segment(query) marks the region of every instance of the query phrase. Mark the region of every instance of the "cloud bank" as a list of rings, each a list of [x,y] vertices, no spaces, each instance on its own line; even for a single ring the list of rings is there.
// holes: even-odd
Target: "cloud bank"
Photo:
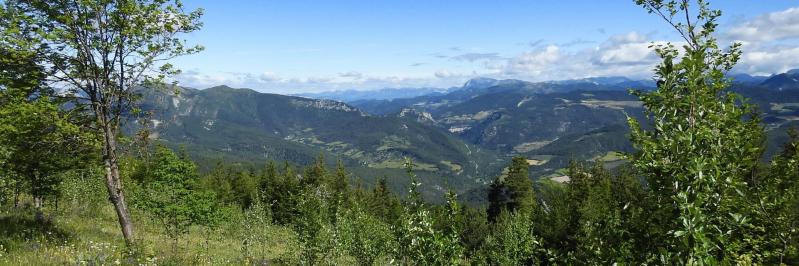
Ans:
[[[569,42],[548,44],[542,39],[524,43],[525,51],[509,55],[492,51],[477,51],[456,47],[431,53],[427,62],[415,62],[397,63],[407,66],[409,70],[423,67],[431,69],[428,74],[419,74],[417,70],[411,75],[374,75],[364,70],[351,70],[324,76],[315,76],[298,78],[282,76],[271,71],[256,73],[207,73],[189,70],[175,78],[184,86],[203,88],[220,85],[252,88],[261,91],[285,93],[293,93],[351,89],[366,90],[394,87],[446,87],[457,86],[474,77],[489,77],[501,79],[519,79],[533,81],[559,80],[601,76],[623,76],[642,79],[651,78],[653,67],[660,61],[650,47],[654,44],[672,43],[679,46],[683,43],[678,40],[657,40],[635,31],[622,34],[609,34],[606,40],[596,41],[580,39]],[[799,66],[799,6],[754,17],[732,25],[723,25],[718,34],[720,45],[736,42],[743,43],[744,54],[733,72],[766,75],[783,72]],[[453,63],[461,67],[452,67]],[[604,29],[596,29],[604,33]]]

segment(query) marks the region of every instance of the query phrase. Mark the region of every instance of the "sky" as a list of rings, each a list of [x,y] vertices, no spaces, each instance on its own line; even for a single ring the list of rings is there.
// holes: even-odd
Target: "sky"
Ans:
[[[254,89],[258,91],[288,94],[337,90],[365,90],[407,87],[431,87],[444,88],[461,85],[470,78],[481,77],[535,81],[559,80],[601,76],[625,76],[638,79],[652,78],[652,68],[658,60],[649,47],[650,43],[679,42],[679,36],[665,21],[634,4],[632,0],[597,0],[477,1],[365,0],[361,1],[251,0],[183,0],[187,10],[204,8],[203,29],[183,36],[189,43],[203,45],[206,49],[198,54],[178,58],[173,63],[184,71],[176,78],[183,86],[202,88],[224,85]],[[743,43],[744,55],[733,72],[768,75],[799,67],[799,1],[763,0],[715,0],[711,7],[724,11],[716,37],[724,44],[736,41]]]

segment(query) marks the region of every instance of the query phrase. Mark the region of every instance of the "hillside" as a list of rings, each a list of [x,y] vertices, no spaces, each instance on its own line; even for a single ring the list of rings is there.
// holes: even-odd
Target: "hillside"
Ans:
[[[199,160],[207,161],[219,159],[260,164],[268,160],[287,161],[301,165],[310,163],[322,152],[331,166],[338,159],[369,183],[381,175],[393,175],[402,173],[402,160],[405,156],[412,158],[424,175],[435,179],[434,183],[443,189],[445,183],[455,187],[471,187],[477,185],[474,179],[499,171],[490,167],[498,160],[495,154],[463,141],[443,130],[408,118],[375,116],[369,115],[347,104],[330,100],[316,100],[299,97],[259,93],[252,90],[221,86],[202,90],[181,88],[178,94],[163,91],[143,90],[143,110],[154,113],[150,123],[153,132],[152,137],[175,146],[185,146],[188,151]]]
[[[466,191],[480,186],[501,172],[508,157],[522,154],[529,158],[532,178],[552,175],[569,164],[570,160],[599,160],[608,163],[611,168],[620,164],[620,157],[611,154],[633,151],[627,137],[626,116],[642,118],[642,104],[624,88],[627,84],[648,84],[623,78],[599,78],[537,83],[514,80],[499,80],[480,78],[444,93],[388,100],[356,100],[350,104],[329,100],[260,93],[246,89],[236,89],[224,86],[201,90],[181,88],[178,93],[143,90],[143,109],[154,113],[149,125],[153,128],[153,137],[175,146],[183,146],[200,161],[221,160],[259,164],[268,160],[287,161],[298,164],[308,164],[322,153],[330,166],[339,158],[366,184],[371,184],[378,176],[402,174],[402,158],[406,156],[414,159],[423,176],[432,180],[437,190],[443,190],[445,185]],[[771,156],[788,129],[799,116],[799,88],[782,80],[795,74],[790,72],[773,76],[758,83],[736,83],[733,90],[747,97],[764,112],[762,118],[769,133],[767,159]],[[394,180],[391,185],[396,189],[405,183]]]
[[[619,158],[607,155],[616,152],[629,152],[633,149],[627,137],[626,115],[641,119],[643,115],[641,103],[626,88],[652,89],[652,82],[632,80],[618,77],[609,77],[535,83],[513,80],[474,79],[446,94],[389,100],[360,100],[351,102],[355,106],[387,117],[415,115],[418,121],[441,128],[469,143],[504,155],[523,154],[531,160],[531,174],[533,178],[549,175],[566,166],[570,160],[603,160],[611,166],[618,166]],[[750,103],[758,106],[769,135],[764,161],[770,158],[780,143],[786,140],[785,132],[799,116],[799,85],[792,83],[796,75],[796,70],[768,77],[741,75],[731,76],[735,82],[732,90],[750,99]]]

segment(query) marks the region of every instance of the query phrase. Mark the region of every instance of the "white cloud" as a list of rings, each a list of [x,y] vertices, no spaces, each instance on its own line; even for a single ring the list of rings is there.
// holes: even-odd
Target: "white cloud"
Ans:
[[[463,77],[464,75],[460,73],[454,72],[445,69],[441,69],[437,71],[434,74],[435,77],[441,79],[450,79],[452,78]]]
[[[264,72],[258,76],[261,82],[268,82],[279,81],[281,78],[274,73],[272,72]]]
[[[799,68],[799,24],[799,6],[785,10],[769,13],[732,25],[721,35],[725,41],[731,42],[736,41],[742,44],[743,55],[733,71],[757,75],[767,75],[784,72],[791,69]]]
[[[356,79],[354,80],[361,79],[363,76],[363,74],[359,72],[355,71],[348,71],[350,72],[340,73],[339,75],[340,77],[347,78]]]
[[[755,75],[768,75],[776,73],[782,73],[799,67],[799,47],[783,47],[780,46],[768,48],[752,49],[745,51],[741,58],[739,63],[734,71],[747,73]]]
[[[326,77],[308,77],[307,79],[306,77],[306,82],[311,83],[325,83],[330,82],[334,80],[334,78]]]
[[[221,85],[225,85],[238,88],[248,88],[263,92],[291,94],[297,93],[352,89],[361,90],[367,90],[384,88],[409,87],[447,87],[465,82],[468,76],[444,70],[436,75],[415,77],[409,76],[371,76],[356,72],[341,73],[336,77],[323,77],[287,78],[281,77],[271,72],[265,72],[259,75],[244,73],[223,72],[219,73],[205,73],[190,69],[174,78],[179,81],[179,85],[201,89]],[[354,80],[355,76],[360,77]]]
[[[558,47],[554,45],[550,45],[546,47],[523,53],[509,60],[505,66],[504,72],[510,75],[519,74],[538,75],[550,68],[552,64],[558,61],[562,56]]]
[[[499,71],[498,77],[515,78],[537,81],[568,79],[596,76],[629,76],[639,78],[648,78],[652,68],[659,60],[649,47],[653,43],[643,35],[635,32],[625,34],[612,36],[595,47],[574,51],[563,49],[569,45],[552,45],[519,54],[508,61],[503,65],[494,65],[490,67]],[[654,43],[666,43],[661,40]]]
[[[799,38],[799,6],[781,11],[764,14],[746,22],[736,25],[729,29],[726,35],[729,39],[754,42],[763,42],[788,39],[795,38]]]
[[[593,57],[593,61],[599,65],[650,65],[658,61],[657,56],[653,53],[651,47],[652,41],[648,40],[645,36],[635,32],[631,32],[626,34],[612,36],[605,42],[598,47]],[[655,43],[665,43],[661,41]]]
[[[462,54],[450,57],[452,60],[472,62],[487,60],[493,60],[502,59],[502,57],[497,53],[466,53]]]

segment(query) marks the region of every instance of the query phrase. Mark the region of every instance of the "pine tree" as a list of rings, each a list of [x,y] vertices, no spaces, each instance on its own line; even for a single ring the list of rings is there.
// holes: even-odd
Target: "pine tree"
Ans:
[[[341,160],[337,161],[336,171],[333,177],[332,181],[331,188],[336,195],[346,196],[349,188],[349,175],[346,170]]]
[[[504,179],[501,175],[493,180],[489,187],[488,196],[489,205],[487,209],[487,216],[489,221],[493,223],[502,212],[507,209],[509,197],[507,188],[504,184]]]
[[[536,207],[536,198],[532,181],[529,177],[528,171],[529,167],[526,158],[517,156],[513,158],[506,177],[500,176],[493,181],[489,189],[489,199],[488,216],[490,221],[494,221],[502,211],[532,213]]]
[[[385,222],[391,224],[396,224],[402,213],[402,207],[399,200],[396,195],[393,194],[388,187],[386,177],[381,177],[369,196],[366,203],[367,208],[370,213]]]
[[[324,155],[320,153],[312,165],[305,170],[305,175],[303,176],[302,183],[305,186],[309,188],[315,188],[327,183],[328,177],[328,172],[327,168],[325,164],[325,160]]]
[[[532,213],[532,212],[536,205],[536,201],[533,184],[528,174],[529,166],[525,157],[514,157],[508,172],[508,176],[506,182],[509,192],[511,200],[508,207],[510,210],[528,213]]]

